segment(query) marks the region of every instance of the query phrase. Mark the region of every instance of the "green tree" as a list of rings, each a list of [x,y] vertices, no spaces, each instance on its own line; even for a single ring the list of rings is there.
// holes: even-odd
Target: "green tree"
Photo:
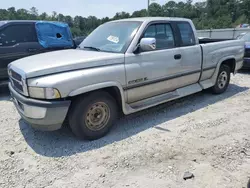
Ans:
[[[120,12],[116,13],[116,14],[113,18],[114,20],[121,19],[129,18],[130,16],[130,14],[125,12]]]
[[[146,9],[141,9],[143,10],[136,11],[132,13],[131,17],[145,17],[149,14],[148,13]]]
[[[30,10],[30,14],[35,15],[33,16],[38,16],[38,9],[36,7],[32,7]]]
[[[8,19],[13,20],[17,18],[15,7],[11,7],[7,9],[8,13]]]
[[[246,17],[248,23],[250,23],[250,1],[248,0],[244,0],[242,3],[242,7],[244,7],[243,10],[244,13]]]
[[[51,15],[50,20],[55,21],[57,20],[57,12],[53,11],[52,13],[52,17]]]
[[[153,17],[162,16],[164,16],[164,11],[162,7],[161,5],[160,7],[160,5],[156,3],[152,3],[149,7],[149,15]]]
[[[175,1],[170,1],[164,5],[163,6],[162,8],[164,13],[164,16],[171,17],[175,17],[177,13],[176,10],[178,9],[177,4]]]
[[[48,15],[48,14],[44,12],[45,13],[42,13],[39,17],[40,20],[47,20],[49,16]]]
[[[66,22],[66,18],[63,14],[59,13],[57,16],[57,21],[64,22]],[[70,18],[72,19],[71,16]]]
[[[65,16],[63,21],[67,23],[69,26],[69,27],[73,27],[74,25],[73,20],[71,16]]]
[[[16,12],[16,19],[20,20],[24,20],[29,19],[30,16],[27,10],[25,9],[18,9]]]
[[[173,0],[169,0],[166,4],[162,5],[156,3],[152,3],[149,7],[149,15],[152,16],[179,17],[183,17],[192,19],[195,25],[199,29],[222,28],[234,27],[242,23],[250,23],[250,0],[201,0],[195,3],[191,0],[181,1],[177,2]],[[84,35],[88,34],[101,24],[105,23],[111,20],[122,19],[132,17],[144,17],[148,16],[148,12],[146,9],[138,10],[134,11],[131,15],[126,12],[118,12],[111,18],[106,17],[99,19],[94,16],[90,16],[86,18],[81,16],[75,16],[74,18],[68,15],[66,16],[60,13],[58,15],[55,11],[49,15],[45,12],[39,15],[38,9],[35,7],[33,7],[29,10],[24,9],[20,9],[16,10],[15,7],[11,7],[7,9],[0,9],[0,20],[12,20],[16,19],[21,20],[49,20],[65,22],[71,27],[72,32],[74,36]]]

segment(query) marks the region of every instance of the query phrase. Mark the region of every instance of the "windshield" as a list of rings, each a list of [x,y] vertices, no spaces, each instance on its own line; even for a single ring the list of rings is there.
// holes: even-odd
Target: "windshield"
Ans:
[[[247,34],[242,34],[237,37],[237,39],[241,39],[245,41],[246,42],[250,42],[250,33],[245,33]]]
[[[126,50],[136,33],[142,23],[143,22],[129,21],[122,21],[120,22],[111,22],[104,24],[100,26],[96,29],[80,44],[80,48],[86,50],[93,50],[109,52],[120,53],[125,53]]]

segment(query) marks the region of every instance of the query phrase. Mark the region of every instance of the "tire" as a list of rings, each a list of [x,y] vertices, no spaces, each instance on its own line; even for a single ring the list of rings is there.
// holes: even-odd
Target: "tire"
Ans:
[[[111,97],[108,93],[103,91],[95,92],[80,97],[75,100],[72,105],[71,109],[69,113],[69,124],[72,131],[77,137],[81,139],[94,140],[101,138],[109,132],[113,124],[116,120],[118,115],[118,110],[117,105],[113,97]]]
[[[215,94],[220,94],[224,93],[227,89],[229,85],[230,81],[230,75],[231,77],[230,72],[231,74],[230,69],[230,67],[226,65],[221,65],[218,75],[216,82],[216,83],[212,88],[212,92]]]

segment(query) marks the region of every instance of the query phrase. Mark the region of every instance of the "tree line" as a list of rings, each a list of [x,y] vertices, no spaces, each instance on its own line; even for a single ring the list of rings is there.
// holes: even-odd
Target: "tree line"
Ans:
[[[33,7],[29,10],[23,9],[16,9],[15,7],[11,7],[7,9],[0,9],[0,20],[39,20],[60,21],[68,23],[71,29],[74,36],[88,35],[89,33],[101,24],[113,20],[136,17],[154,16],[173,17],[183,17],[187,18],[192,19],[197,29],[209,29],[234,27],[242,23],[250,23],[250,0],[209,0],[193,3],[193,0],[187,0],[186,2],[182,2],[168,1],[166,4],[162,5],[156,3],[152,3],[149,7],[149,10],[144,9],[135,11],[131,14],[126,12],[117,12],[113,18],[105,17],[100,19],[94,16],[90,16],[86,17],[78,16],[72,17],[69,15],[64,15],[60,13],[53,12],[49,16],[46,12],[39,14],[37,8]]]

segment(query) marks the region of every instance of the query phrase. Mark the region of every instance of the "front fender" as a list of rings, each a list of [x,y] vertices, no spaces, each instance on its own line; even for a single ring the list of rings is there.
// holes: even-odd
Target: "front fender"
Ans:
[[[127,114],[126,100],[127,102],[125,91],[123,89],[121,84],[117,82],[111,81],[107,82],[106,82],[94,84],[82,87],[72,91],[71,93],[70,91],[69,97],[72,97],[76,96],[93,91],[94,91],[107,88],[110,87],[115,87],[119,89],[121,98],[123,112],[126,114]]]
[[[118,83],[113,81],[109,81],[111,82],[106,82],[94,84],[85,86],[77,89],[70,92],[69,95],[71,97],[75,96],[89,92],[97,90],[102,89],[109,87],[117,87],[119,90],[122,96],[123,95],[124,95],[123,89],[121,85],[121,84]]]

